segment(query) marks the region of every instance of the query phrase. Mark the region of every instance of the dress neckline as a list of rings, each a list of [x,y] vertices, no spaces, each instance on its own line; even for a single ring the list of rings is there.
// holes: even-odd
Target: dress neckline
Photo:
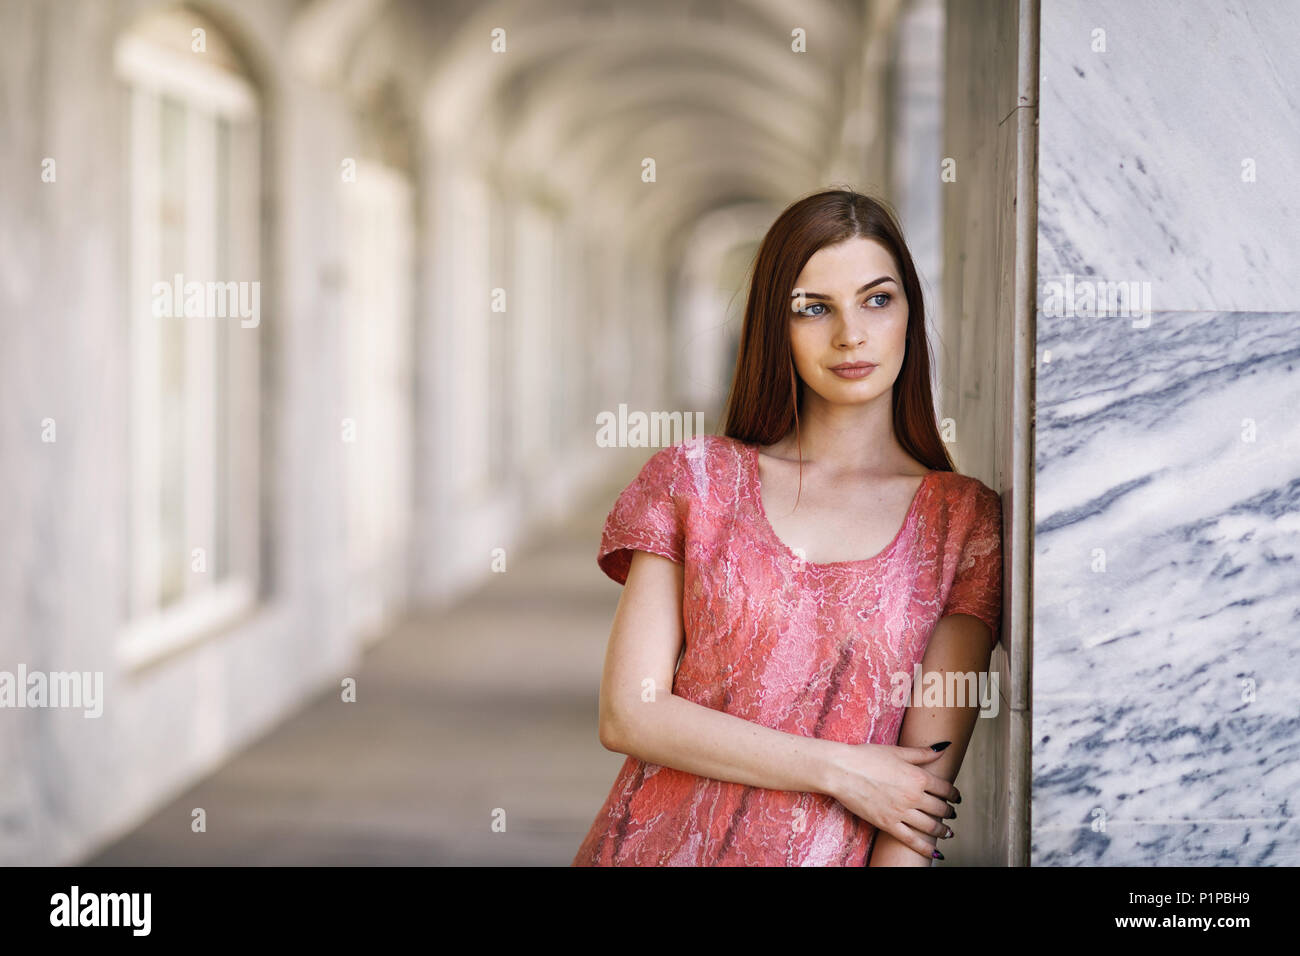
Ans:
[[[912,524],[921,499],[932,477],[939,472],[932,469],[924,474],[898,530],[889,543],[879,552],[868,558],[828,562],[814,562],[800,557],[777,534],[768,517],[762,499],[762,488],[759,464],[759,446],[755,443],[744,443],[747,450],[746,459],[749,466],[752,496],[760,524],[768,538],[790,559],[806,567],[818,568],[855,567],[871,565],[888,557],[897,547]]]

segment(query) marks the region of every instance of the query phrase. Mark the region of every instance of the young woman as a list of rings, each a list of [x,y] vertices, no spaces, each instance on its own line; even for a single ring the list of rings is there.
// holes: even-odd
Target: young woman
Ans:
[[[656,452],[614,504],[604,528],[597,564],[624,587],[613,624],[600,692],[600,741],[628,756],[572,865],[931,865],[961,797],[953,785],[978,714],[977,701],[912,701],[912,672],[985,672],[1000,626],[1002,569],[1000,497],[977,479],[955,473],[935,424],[922,296],[912,259],[893,216],[878,201],[843,189],[802,198],[783,212],[763,240],[755,263],[723,435],[702,436]]]

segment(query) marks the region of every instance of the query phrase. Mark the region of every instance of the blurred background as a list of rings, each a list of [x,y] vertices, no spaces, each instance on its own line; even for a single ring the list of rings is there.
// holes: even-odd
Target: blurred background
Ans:
[[[1170,492],[1189,483],[1179,443],[1147,443],[1172,417],[1136,422],[1139,439],[1105,442],[1129,426],[1094,378],[1069,376],[1071,358],[1092,368],[1118,344],[1041,314],[1036,275],[1071,273],[1151,281],[1156,307],[1206,334],[1194,355],[1266,371],[1269,444],[1245,451],[1255,478],[1234,533],[1270,522],[1264,489],[1295,489],[1295,427],[1276,416],[1298,393],[1268,343],[1297,326],[1295,65],[1296,14],[1280,3],[1151,5],[1010,0],[500,0],[208,0],[19,0],[0,5],[0,295],[4,334],[0,357],[0,671],[101,674],[101,712],[11,704],[0,710],[0,864],[569,864],[623,761],[595,736],[599,672],[619,589],[594,564],[601,526],[614,498],[654,449],[598,440],[598,415],[661,413],[718,432],[756,243],[782,207],[813,190],[847,184],[895,208],[925,285],[939,415],[958,467],[1003,493],[1007,558],[999,717],[981,721],[958,783],[982,819],[958,834],[948,864],[1137,862],[1153,844],[1188,864],[1250,851],[1298,862],[1288,797],[1241,787],[1180,807],[1182,823],[1124,816],[1125,798],[1142,788],[1126,738],[1181,740],[1165,697],[1125,725],[1122,691],[1152,696],[1134,662],[1219,660],[1208,635],[1173,649],[1140,641],[1173,632],[1168,587],[1130,568],[1100,584],[1088,560],[1116,528],[1113,489],[1147,488],[1145,542],[1188,542]],[[1183,374],[1163,367],[1124,392],[1124,406],[1184,407]],[[1275,633],[1223,665],[1228,698],[1241,668],[1264,675],[1287,659]],[[1286,726],[1281,701],[1266,701],[1232,758],[1254,761],[1256,734]],[[1253,352],[1237,324],[1203,321],[1223,308],[1271,317]],[[1157,779],[1170,788],[1214,749],[1178,746]],[[1240,587],[1211,574],[1222,553],[1196,551],[1203,597]],[[1295,543],[1295,526],[1244,563],[1268,568]],[[1130,373],[1161,352],[1123,327]],[[1276,586],[1272,614],[1295,637],[1295,599]],[[1199,501],[1210,515],[1240,504],[1223,481]],[[1096,621],[1120,601],[1129,624],[1098,640]],[[1240,191],[1240,153],[1259,160],[1257,189]],[[1168,450],[1142,483],[1130,470],[1152,446]],[[1035,513],[1032,489],[1050,480],[1050,510]],[[1053,573],[1036,582],[1030,567],[1050,552]],[[1040,699],[1028,681],[1035,665],[1048,680]]]

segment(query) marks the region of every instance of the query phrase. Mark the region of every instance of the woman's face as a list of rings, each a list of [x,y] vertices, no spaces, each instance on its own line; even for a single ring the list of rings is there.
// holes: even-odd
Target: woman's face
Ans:
[[[904,359],[909,310],[895,263],[887,248],[873,240],[857,237],[816,251],[798,275],[792,297],[791,338],[795,368],[806,387],[830,404],[859,404],[889,393],[900,371]],[[836,366],[865,362],[875,366],[865,373],[835,372]]]

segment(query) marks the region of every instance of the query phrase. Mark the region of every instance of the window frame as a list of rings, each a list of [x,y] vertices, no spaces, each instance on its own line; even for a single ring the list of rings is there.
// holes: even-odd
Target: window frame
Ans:
[[[124,612],[115,640],[116,659],[129,670],[139,669],[231,627],[254,608],[258,600],[260,507],[260,430],[257,423],[260,345],[256,328],[242,328],[239,317],[154,317],[151,292],[154,282],[165,281],[159,208],[162,186],[163,109],[168,100],[184,110],[184,281],[260,281],[260,170],[262,146],[259,101],[255,87],[246,78],[132,32],[120,37],[114,52],[115,71],[126,88],[129,155],[129,374],[128,539]],[[184,375],[183,510],[183,592],[179,598],[163,605],[161,428],[162,322],[182,322]],[[205,578],[190,570],[194,547],[207,546]],[[216,145],[225,121],[225,177],[218,175]],[[205,24],[209,44],[225,42],[213,26]],[[229,261],[229,249],[239,249],[239,262]],[[235,202],[252,213],[241,220]],[[204,275],[188,274],[196,264]]]

